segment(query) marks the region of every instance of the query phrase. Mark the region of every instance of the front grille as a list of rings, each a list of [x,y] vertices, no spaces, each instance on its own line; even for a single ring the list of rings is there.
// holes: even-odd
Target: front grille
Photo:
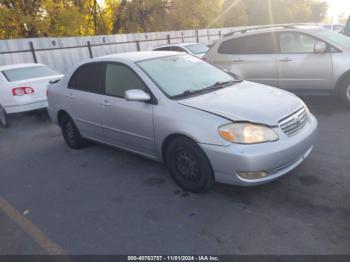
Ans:
[[[282,130],[286,135],[291,136],[295,135],[305,127],[307,120],[307,113],[305,109],[305,108],[300,109],[300,110],[284,119],[282,119],[279,123],[279,125]]]

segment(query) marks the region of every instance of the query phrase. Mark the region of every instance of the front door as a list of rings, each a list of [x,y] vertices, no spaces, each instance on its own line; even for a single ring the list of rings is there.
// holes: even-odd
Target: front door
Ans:
[[[267,33],[257,34],[246,36],[240,36],[223,42],[218,51],[221,62],[217,63],[220,67],[224,68],[237,75],[243,79],[272,86],[278,86],[278,77],[277,48],[278,50],[275,34]]]
[[[139,89],[147,92],[147,87],[137,74],[130,68],[124,64],[116,63],[109,63],[106,67],[105,93],[103,115],[104,135],[107,142],[116,146],[140,153],[153,158],[155,154],[153,115],[153,104],[146,102],[137,102],[127,101],[124,97],[125,91],[133,89]]]
[[[292,90],[326,90],[331,88],[332,70],[332,54],[329,52],[321,54],[314,53],[314,47],[318,40],[311,36],[305,34],[292,32],[279,33],[280,49],[280,53],[278,59],[279,67],[279,87],[283,89]]]

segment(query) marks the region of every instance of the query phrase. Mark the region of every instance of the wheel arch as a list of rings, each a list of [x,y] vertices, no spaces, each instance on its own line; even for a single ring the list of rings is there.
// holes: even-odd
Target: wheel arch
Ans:
[[[165,164],[166,160],[165,154],[168,147],[171,142],[172,141],[177,138],[184,138],[189,139],[198,144],[198,141],[192,137],[188,135],[179,133],[173,133],[175,134],[168,135],[163,141],[161,145],[161,159]]]
[[[340,78],[336,81],[335,88],[337,93],[339,92],[339,88],[340,88],[344,80],[349,78],[350,80],[350,70],[349,70],[345,72],[339,77]]]
[[[70,117],[70,115],[64,110],[59,110],[57,114],[57,121],[60,127],[61,125],[62,122],[61,122],[64,116],[66,115]]]

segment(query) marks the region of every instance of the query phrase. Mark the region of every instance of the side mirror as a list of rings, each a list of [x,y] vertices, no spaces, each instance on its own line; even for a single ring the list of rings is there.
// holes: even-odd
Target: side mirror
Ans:
[[[131,101],[146,102],[150,101],[151,99],[150,95],[143,91],[138,89],[132,89],[134,90],[129,90],[125,91],[125,98],[127,101]]]
[[[319,54],[321,54],[326,53],[326,52],[328,48],[327,44],[323,42],[319,41],[321,42],[317,42],[314,47],[314,53]]]

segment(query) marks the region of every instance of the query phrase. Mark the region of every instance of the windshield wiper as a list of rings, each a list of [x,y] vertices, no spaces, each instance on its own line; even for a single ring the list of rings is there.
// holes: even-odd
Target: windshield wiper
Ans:
[[[200,93],[204,90],[188,90],[184,91],[184,92],[177,95],[170,97],[173,99],[178,99],[193,95],[194,94]]]
[[[241,80],[231,80],[229,81],[220,81],[215,83],[215,84],[205,88],[204,90],[219,89],[232,85],[232,84],[242,82]]]
[[[178,99],[183,98],[197,94],[205,93],[208,92],[213,91],[227,87],[235,83],[243,82],[240,80],[231,80],[229,81],[220,81],[215,83],[215,84],[199,90],[187,90],[180,94],[173,96],[172,95],[172,99]]]

